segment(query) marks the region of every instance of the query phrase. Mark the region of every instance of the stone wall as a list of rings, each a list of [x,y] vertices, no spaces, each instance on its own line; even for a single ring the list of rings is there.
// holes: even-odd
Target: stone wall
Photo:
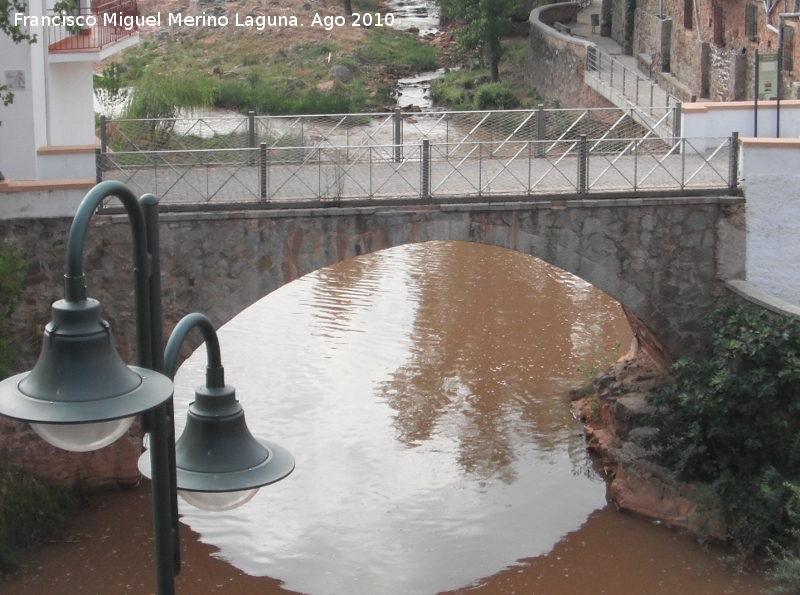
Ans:
[[[745,14],[747,4],[754,0],[730,0],[720,4],[724,18],[724,32],[721,44],[714,37],[715,19],[720,15],[715,13],[713,0],[695,0],[691,28],[685,27],[684,0],[663,0],[664,16],[672,22],[668,44],[664,44],[658,35],[660,0],[639,0],[637,4],[633,45],[633,53],[647,55],[654,65],[667,53],[671,75],[654,75],[657,81],[683,101],[690,101],[692,97],[723,101],[754,99],[755,49],[764,54],[777,52],[778,35],[768,28],[763,3],[755,2],[758,9],[757,40],[750,40],[745,33]],[[785,72],[783,98],[794,98],[799,88],[794,82],[800,78],[800,35],[796,35],[793,70]],[[771,21],[773,26],[778,25],[777,8]],[[797,27],[797,20],[786,20],[790,26]]]
[[[652,78],[658,73],[670,71],[670,39],[673,23],[672,19],[664,18],[659,18],[658,14],[651,14],[637,7],[634,17],[634,37],[632,50],[635,55],[647,57],[652,69],[647,74]]]
[[[611,38],[619,44],[624,54],[628,55],[632,55],[632,39],[633,23],[629,23],[629,19],[634,17],[631,11],[630,13],[629,6],[634,0],[611,0]]]
[[[743,266],[740,250],[723,250],[718,241],[721,229],[733,230],[726,243],[741,242],[743,199],[705,197],[676,199],[587,200],[385,209],[367,208],[162,215],[161,224],[163,303],[166,331],[170,331],[181,317],[193,311],[206,312],[218,327],[268,293],[314,270],[361,254],[400,245],[433,240],[455,240],[485,243],[529,253],[587,280],[621,302],[661,344],[668,357],[692,354],[703,348],[708,336],[700,323],[725,291],[723,282]],[[69,220],[61,219],[0,221],[0,235],[24,247],[28,264],[28,282],[23,301],[11,320],[11,330],[20,342],[19,371],[31,368],[36,359],[51,303],[61,297]],[[109,321],[119,351],[126,361],[134,361],[130,231],[125,216],[94,216],[84,251],[88,295],[101,301],[103,317]],[[141,440],[136,431],[112,448],[89,454],[60,453],[44,443],[25,426],[5,420],[0,427],[0,456],[63,481],[94,485],[136,481],[135,462],[141,450]]]
[[[542,97],[555,102],[562,108],[573,108],[614,107],[610,102],[584,84],[584,73],[586,64],[587,48],[593,44],[577,38],[561,34],[550,26],[555,22],[573,22],[577,13],[577,3],[562,3],[542,7],[532,10],[530,18],[530,29],[525,71],[526,82],[535,88]]]

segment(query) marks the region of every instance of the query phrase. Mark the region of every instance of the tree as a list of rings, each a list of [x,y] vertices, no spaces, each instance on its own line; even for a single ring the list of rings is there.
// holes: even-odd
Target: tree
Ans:
[[[344,11],[347,16],[351,17],[353,13],[351,0],[343,0],[343,5]]]
[[[0,0],[0,30],[11,37],[13,43],[19,43],[23,41],[30,43],[36,43],[36,36],[25,32],[20,26],[14,24],[13,17],[13,13],[24,13],[26,9],[26,2],[23,0]],[[8,89],[7,85],[0,85],[0,101],[6,106],[13,102],[13,94]]]
[[[459,30],[459,42],[465,50],[480,49],[484,51],[489,62],[491,82],[499,82],[499,62],[503,52],[501,39],[511,32],[513,16],[525,10],[526,0],[437,0],[441,10],[441,16],[444,21],[464,23]]]

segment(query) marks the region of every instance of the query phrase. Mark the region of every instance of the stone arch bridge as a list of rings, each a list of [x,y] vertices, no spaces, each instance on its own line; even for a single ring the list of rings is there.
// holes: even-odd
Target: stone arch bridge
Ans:
[[[206,313],[220,326],[262,297],[301,276],[328,265],[366,253],[410,243],[439,240],[480,242],[527,253],[565,270],[600,288],[623,305],[638,337],[650,354],[663,361],[699,352],[707,339],[701,321],[725,293],[724,281],[744,275],[744,199],[732,196],[705,196],[699,197],[533,201],[413,206],[333,208],[201,213],[170,213],[161,215],[161,257],[164,313],[167,332],[184,315],[195,310]],[[23,301],[12,319],[12,332],[24,338],[22,369],[30,369],[38,355],[43,327],[49,320],[49,304],[61,298],[67,236],[71,219],[0,220],[0,235],[25,247],[30,278]],[[125,215],[95,215],[84,253],[89,296],[101,300],[103,315],[111,324],[118,347],[126,361],[133,361],[133,311],[130,266],[130,229]]]

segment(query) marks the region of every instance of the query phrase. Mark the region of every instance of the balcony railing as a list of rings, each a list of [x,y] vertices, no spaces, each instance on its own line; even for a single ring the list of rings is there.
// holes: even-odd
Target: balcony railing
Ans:
[[[92,2],[91,6],[81,6],[61,13],[49,11],[48,17],[51,19],[49,27],[49,53],[64,53],[97,51],[137,33],[137,0],[108,0]]]

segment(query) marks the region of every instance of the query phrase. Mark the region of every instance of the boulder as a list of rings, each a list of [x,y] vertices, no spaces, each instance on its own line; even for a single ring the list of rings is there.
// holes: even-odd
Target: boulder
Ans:
[[[329,72],[330,76],[340,80],[344,83],[349,83],[354,80],[354,76],[350,70],[346,67],[341,65],[335,65],[331,67]]]

